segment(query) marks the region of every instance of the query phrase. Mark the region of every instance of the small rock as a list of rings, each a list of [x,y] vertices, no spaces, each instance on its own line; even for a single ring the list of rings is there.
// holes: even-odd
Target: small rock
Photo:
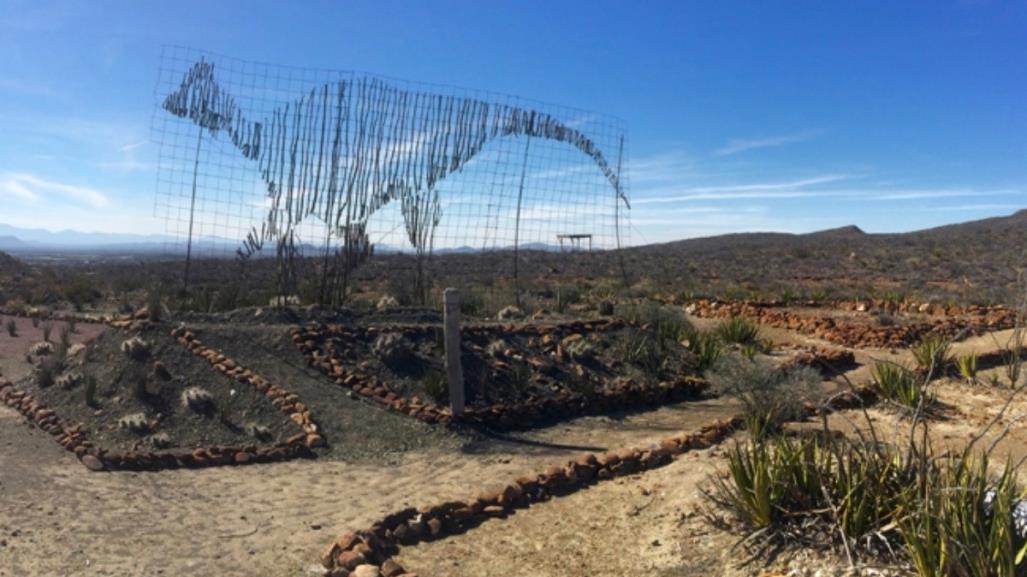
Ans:
[[[104,470],[104,465],[99,459],[94,456],[89,454],[82,455],[81,461],[89,470],[94,471],[100,471]]]
[[[498,312],[496,318],[501,320],[520,319],[524,317],[524,312],[516,306],[511,305],[506,307],[505,307]]]
[[[367,564],[357,566],[351,573],[349,577],[381,577],[381,574],[377,566]]]

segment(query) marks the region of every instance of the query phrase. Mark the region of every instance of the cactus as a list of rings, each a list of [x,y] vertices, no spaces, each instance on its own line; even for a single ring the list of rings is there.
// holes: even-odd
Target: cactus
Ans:
[[[412,347],[408,340],[398,333],[387,333],[381,335],[372,343],[371,350],[372,354],[386,364],[392,364],[401,363],[409,359],[413,356],[413,352]]]
[[[133,433],[142,435],[150,432],[151,426],[144,413],[132,413],[134,414],[127,415],[119,419],[118,424],[120,428],[127,430]]]
[[[214,407],[214,399],[210,392],[203,388],[194,386],[188,388],[183,391],[181,397],[183,406],[199,413],[208,413],[212,411]]]
[[[123,341],[121,345],[121,350],[132,359],[139,360],[146,358],[149,354],[150,350],[150,344],[137,336]]]
[[[160,449],[164,449],[168,448],[172,446],[172,441],[170,437],[167,433],[155,433],[149,437],[149,441],[155,448]]]
[[[35,344],[30,348],[29,354],[38,357],[49,356],[54,352],[54,348],[53,344],[47,341],[43,341]]]
[[[56,379],[55,383],[62,388],[68,390],[75,388],[83,382],[84,378],[82,374],[76,371],[71,371],[62,375]]]

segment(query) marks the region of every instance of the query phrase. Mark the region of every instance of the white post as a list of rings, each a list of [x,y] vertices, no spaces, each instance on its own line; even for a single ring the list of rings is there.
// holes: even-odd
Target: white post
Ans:
[[[460,316],[459,293],[456,288],[446,288],[443,293],[444,317],[445,364],[449,389],[450,405],[453,417],[457,417],[463,414],[465,401],[464,396],[464,384],[461,361],[460,340]]]

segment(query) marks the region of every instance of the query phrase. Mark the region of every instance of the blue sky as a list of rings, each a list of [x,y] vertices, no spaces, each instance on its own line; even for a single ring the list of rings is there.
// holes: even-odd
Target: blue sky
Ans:
[[[613,2],[594,0],[575,2],[370,2],[67,2],[0,0],[0,223],[56,229],[160,234],[164,225],[153,217],[157,154],[150,132],[162,44],[177,44],[251,60],[322,68],[367,70],[389,76],[508,93],[616,115],[628,125],[633,243],[756,230],[803,232],[853,223],[870,232],[901,231],[1009,213],[1027,205],[1027,2]]]

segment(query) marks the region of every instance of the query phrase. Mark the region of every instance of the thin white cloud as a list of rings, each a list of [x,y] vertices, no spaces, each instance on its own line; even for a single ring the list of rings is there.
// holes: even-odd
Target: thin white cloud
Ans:
[[[119,147],[119,152],[129,152],[134,150],[146,144],[147,140],[142,140],[128,144]]]
[[[736,154],[747,151],[756,149],[777,147],[809,140],[817,135],[819,131],[808,130],[802,132],[775,136],[756,138],[740,138],[730,139],[727,144],[714,151],[714,155],[719,156],[724,156]]]
[[[981,204],[964,204],[951,206],[935,207],[931,208],[932,211],[956,211],[960,212],[965,211],[969,212],[974,211],[1008,210],[1013,211],[1027,207],[1027,203],[1021,204],[993,204],[983,203]]]
[[[0,180],[0,189],[10,194],[26,200],[37,201],[43,199],[50,199],[54,194],[99,208],[109,206],[109,199],[102,193],[92,188],[55,182],[24,173],[15,173],[3,176]]]
[[[711,200],[795,198],[824,196],[833,194],[829,191],[810,191],[802,188],[845,180],[851,177],[844,175],[824,175],[805,179],[783,182],[752,183],[746,184],[691,187],[675,190],[673,194],[637,197],[632,201],[636,204],[661,204],[700,200]]]

